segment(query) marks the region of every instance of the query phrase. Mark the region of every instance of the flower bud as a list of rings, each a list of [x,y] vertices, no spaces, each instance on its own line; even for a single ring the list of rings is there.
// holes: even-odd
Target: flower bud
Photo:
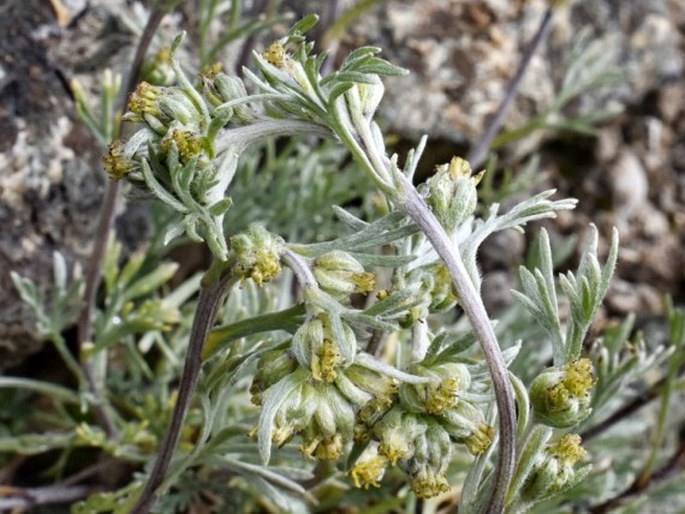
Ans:
[[[273,420],[272,443],[281,447],[298,434],[302,435],[301,450],[306,456],[323,460],[336,460],[342,453],[345,446],[351,441],[354,416],[354,409],[333,385],[316,386],[305,380],[286,397],[278,408]]]
[[[373,290],[375,283],[375,276],[371,273],[365,271],[362,265],[347,252],[336,250],[317,257],[314,261],[313,273],[321,289],[339,298],[343,298],[353,293],[367,293]]]
[[[238,77],[230,76],[224,73],[218,73],[211,81],[205,84],[205,90],[211,93],[223,103],[247,97],[247,92],[243,83]],[[233,114],[232,121],[242,123],[248,123],[256,119],[256,114],[246,103],[241,103],[233,106]]]
[[[336,373],[335,369],[341,364],[341,355],[335,343],[330,339],[323,339],[320,349],[315,350],[311,356],[311,364],[312,376],[316,381],[324,380],[330,383],[334,381],[336,377]]]
[[[420,364],[416,364],[409,367],[408,372],[418,376],[433,377],[435,381],[424,384],[415,384],[403,383],[400,387],[400,399],[404,407],[409,411],[419,413],[423,412],[434,415],[440,415],[446,410],[455,408],[458,401],[459,393],[467,390],[470,385],[470,375],[466,366],[460,363],[445,363],[427,368]]]
[[[440,263],[430,266],[427,270],[424,279],[427,283],[431,300],[429,307],[430,312],[443,312],[454,307],[459,298],[454,289],[452,278],[444,265]]]
[[[387,413],[373,428],[373,434],[380,443],[378,449],[379,453],[387,457],[390,463],[394,465],[401,460],[409,459],[414,455],[415,449],[414,442],[416,438],[426,430],[425,424],[420,422],[418,418],[413,414],[407,412],[396,406]]]
[[[166,47],[160,50],[150,58],[145,61],[141,71],[141,77],[142,79],[155,85],[169,85],[173,83],[175,79],[175,74],[171,62],[171,52],[170,48]]]
[[[388,458],[377,453],[377,449],[374,445],[370,450],[365,451],[352,468],[349,473],[355,487],[367,489],[372,486],[379,487],[388,464]]]
[[[133,114],[138,116],[138,121],[143,121],[144,115],[151,115],[160,118],[162,114],[158,103],[163,87],[155,86],[147,82],[143,81],[137,85],[135,90],[131,95],[127,106],[129,111]]]
[[[373,77],[374,83],[359,83],[355,85],[359,92],[360,101],[363,115],[368,119],[372,118],[383,97],[385,89],[382,80],[377,76],[369,76],[369,78]]]
[[[472,172],[469,163],[458,157],[454,157],[449,164],[439,166],[436,173],[427,181],[428,196],[427,201],[438,219],[448,232],[452,231],[472,215],[475,210],[477,202],[476,186],[480,180],[482,172],[475,177],[471,176]]]
[[[266,61],[274,66],[278,68],[282,68],[285,64],[287,53],[283,45],[279,42],[275,41],[263,52],[263,56]]]
[[[586,450],[580,446],[581,438],[576,434],[567,434],[544,450],[538,457],[537,462],[524,482],[520,492],[521,499],[527,502],[539,501],[549,497],[562,490],[575,482],[578,471],[575,467],[576,463],[586,455]]]
[[[313,348],[320,350],[323,343],[324,336],[323,321],[318,317],[306,321],[298,328],[293,337],[292,344],[293,353],[302,367],[307,368],[311,368],[312,356],[312,352]]]
[[[334,385],[319,386],[307,383],[305,387],[305,394],[315,406],[312,416],[310,415],[303,432],[303,441],[300,449],[306,456],[320,460],[337,460],[342,454],[346,445],[352,440],[354,417],[354,408],[348,401],[337,389]]]
[[[415,451],[411,459],[400,462],[400,468],[409,475],[411,488],[419,498],[430,498],[449,490],[449,485],[445,475],[452,457],[452,445],[449,435],[444,428],[434,421],[426,421],[427,428],[425,432],[417,436],[414,443]]]
[[[181,163],[186,163],[194,157],[199,155],[204,151],[199,137],[190,131],[175,128],[168,131],[164,138],[160,141],[160,149],[164,154],[168,153],[173,142],[176,146]]]
[[[470,435],[457,442],[462,442],[466,445],[467,449],[471,454],[476,456],[481,454],[487,450],[492,442],[495,431],[493,427],[485,423],[480,423]]]
[[[373,427],[390,409],[396,401],[398,388],[397,380],[362,366],[353,365],[345,370],[345,376],[356,386],[372,395],[371,399],[361,406],[356,417],[357,423],[354,428],[354,439],[358,442],[367,442],[371,437]]]
[[[476,407],[466,400],[460,399],[455,407],[445,411],[441,414],[440,419],[442,425],[445,429],[456,442],[465,444],[469,452],[474,455],[479,455],[489,448],[495,432],[494,428],[486,423],[482,412]]]
[[[281,82],[298,88],[305,94],[317,103],[321,102],[309,81],[307,74],[301,63],[290,56],[280,42],[276,41],[271,44],[261,56],[261,64],[267,79],[276,79],[276,82]]]
[[[135,163],[124,155],[125,141],[118,139],[111,142],[106,153],[102,158],[105,171],[112,180],[119,180],[135,168]]]
[[[168,331],[181,320],[181,312],[175,307],[170,305],[163,300],[155,299],[148,299],[133,308],[132,302],[130,314],[126,312],[128,305],[125,305],[122,311],[122,317],[124,317],[124,322],[131,331],[142,333],[154,330],[161,331]]]
[[[530,398],[534,411],[542,423],[557,428],[567,428],[575,425],[589,416],[591,412],[591,389],[594,383],[592,362],[586,357],[559,367],[549,368],[537,376],[533,381],[530,391]]]
[[[337,374],[336,368],[349,366],[352,362],[356,353],[356,338],[351,328],[345,323],[341,322],[342,333],[338,339],[333,332],[329,316],[322,312],[317,317],[307,321],[297,330],[293,338],[292,347],[294,354],[301,366],[310,369],[314,380],[331,383],[335,381]]]
[[[345,375],[358,387],[374,396],[376,398],[392,398],[396,395],[398,388],[398,383],[396,379],[365,367],[354,364],[345,370]]]
[[[357,422],[354,427],[354,441],[360,443],[365,443],[369,441],[373,435],[373,429],[377,422],[383,418],[393,405],[395,403],[389,398],[377,398],[375,397],[360,408],[357,414]]]
[[[279,447],[284,445],[305,428],[310,420],[316,405],[306,393],[306,384],[303,383],[293,390],[284,400],[274,418],[274,426],[271,439],[273,444]]]
[[[256,405],[261,405],[262,397],[262,393],[267,389],[287,375],[293,372],[297,367],[297,362],[288,350],[280,348],[266,352],[260,356],[257,366],[257,370],[254,375],[250,389],[251,399],[252,403]]]
[[[192,124],[199,127],[202,123],[202,114],[191,100],[181,88],[175,86],[169,87],[154,86],[146,82],[141,82],[131,95],[128,105],[129,112],[125,115],[124,120],[135,122],[145,122],[156,132],[163,135],[173,120],[182,125]]]
[[[423,468],[416,472],[409,485],[418,498],[425,499],[431,498],[445,492],[450,490],[449,484],[444,474],[435,473],[434,471],[428,468]]]
[[[231,247],[235,254],[236,258],[235,272],[241,279],[241,286],[249,277],[259,286],[271,280],[281,272],[280,257],[285,248],[283,240],[278,236],[270,233],[263,227],[259,225],[252,225],[246,231],[231,238]]]
[[[426,300],[410,308],[405,315],[398,320],[399,326],[404,329],[410,329],[414,324],[418,322],[422,322],[429,314],[428,307],[429,302],[426,294]]]

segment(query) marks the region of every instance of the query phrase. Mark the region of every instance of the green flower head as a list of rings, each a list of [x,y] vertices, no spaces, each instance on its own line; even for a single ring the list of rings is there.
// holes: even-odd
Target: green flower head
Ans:
[[[530,396],[535,413],[542,422],[550,426],[558,428],[567,428],[575,425],[589,416],[591,412],[591,389],[594,383],[592,362],[585,357],[560,367],[549,368],[536,377],[531,385]]]
[[[136,163],[125,155],[125,141],[118,139],[111,142],[106,153],[105,153],[102,159],[105,171],[112,180],[120,180],[136,167]]]
[[[458,157],[454,157],[449,163],[438,167],[435,174],[426,183],[428,194],[427,200],[434,213],[449,233],[454,230],[471,216],[475,210],[477,202],[476,185],[480,182],[483,172],[473,177],[471,168],[468,162]]]
[[[334,382],[338,374],[338,368],[345,368],[352,363],[357,347],[355,334],[345,322],[340,322],[340,332],[337,337],[333,330],[331,319],[327,313],[320,313],[319,315],[305,322],[296,332],[293,338],[292,345],[293,352],[301,366],[310,370],[313,380],[318,382],[322,381],[330,383]]]
[[[587,453],[581,445],[581,437],[576,434],[566,434],[556,442],[548,446],[541,454],[531,472],[526,479],[520,492],[521,498],[527,502],[538,501],[547,498],[577,483],[590,469],[586,466],[582,471],[575,468],[577,464]]]
[[[398,461],[409,459],[414,455],[415,449],[415,441],[418,436],[425,431],[427,427],[418,417],[411,413],[404,411],[401,407],[395,406],[373,427],[373,433],[376,439],[380,442],[378,451],[388,459],[391,464],[395,465]]]
[[[408,371],[415,375],[435,378],[432,382],[425,384],[411,384],[405,383],[400,386],[400,399],[404,407],[413,412],[440,415],[446,410],[455,408],[459,400],[459,393],[467,390],[470,384],[470,375],[466,366],[460,363],[445,363],[434,366],[426,367],[421,364],[415,364],[409,367]]]
[[[366,272],[360,263],[348,253],[340,250],[334,250],[314,259],[313,273],[321,289],[338,298],[344,298],[353,293],[369,293],[375,288],[375,277],[373,273]]]
[[[452,457],[452,443],[449,435],[441,425],[433,420],[424,420],[426,430],[418,435],[414,442],[415,451],[412,457],[401,461],[399,466],[409,476],[411,488],[419,498],[430,498],[449,490],[446,472]]]
[[[279,236],[269,233],[262,225],[251,225],[247,231],[231,238],[231,247],[236,257],[236,272],[241,279],[241,285],[249,278],[253,280],[258,286],[270,281],[281,272],[280,257],[285,249],[284,241]]]
[[[389,462],[386,456],[379,455],[375,449],[371,456],[362,456],[351,469],[349,475],[355,487],[360,488],[369,489],[369,487],[380,487],[380,482],[384,475]]]
[[[257,370],[254,375],[250,389],[251,401],[256,405],[261,405],[262,401],[262,393],[287,375],[293,372],[297,367],[297,362],[288,349],[280,349],[270,350],[260,356],[257,365]]]
[[[444,411],[440,416],[440,421],[455,442],[464,443],[469,452],[474,455],[479,455],[489,448],[496,430],[486,422],[483,413],[475,406],[469,402],[461,399],[454,408]]]

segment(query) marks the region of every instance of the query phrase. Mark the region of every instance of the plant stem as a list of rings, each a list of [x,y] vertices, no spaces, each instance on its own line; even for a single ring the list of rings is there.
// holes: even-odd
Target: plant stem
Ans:
[[[377,329],[374,329],[368,342],[365,351],[373,356],[378,357],[382,346],[381,344],[383,341],[383,332]]]
[[[78,383],[80,391],[84,391],[89,385],[84,370],[68,348],[66,342],[60,333],[52,333],[49,338],[53,343],[57,351],[68,369],[72,372]]]
[[[312,122],[293,120],[260,120],[251,124],[223,130],[217,137],[215,144],[215,150],[217,154],[230,150],[239,153],[252,144],[259,141],[270,138],[299,135],[306,135],[327,138],[331,138],[331,131],[323,126]]]
[[[666,432],[666,428],[674,385],[675,380],[677,377],[679,357],[675,357],[680,353],[676,352],[670,357],[669,368],[661,396],[660,406],[656,426],[653,431],[651,439],[651,449],[642,470],[637,479],[641,482],[648,483],[650,479],[650,475],[655,462],[659,455],[659,451],[663,445]]]
[[[88,264],[85,280],[84,306],[79,316],[77,327],[79,345],[82,350],[86,344],[90,342],[92,335],[92,319],[98,286],[101,278],[103,260],[107,246],[107,242],[113,226],[115,215],[115,209],[120,188],[119,182],[109,181],[107,187],[101,210],[92,251]],[[158,7],[152,11],[139,41],[128,76],[127,84],[120,99],[120,112],[124,107],[128,96],[135,88],[145,55],[153,37],[163,17],[171,8]],[[103,400],[102,382],[98,379],[93,359],[89,358],[83,364],[85,376],[88,383],[89,390],[96,400]],[[94,406],[95,415],[99,423],[110,437],[116,436],[117,430],[111,411],[106,405],[101,403]],[[116,137],[121,134],[121,125],[119,124]]]
[[[318,284],[312,272],[306,259],[295,253],[291,250],[287,249],[284,253],[282,259],[285,264],[292,270],[301,288],[305,291],[312,288],[318,288]]]
[[[80,397],[74,393],[71,389],[51,383],[27,378],[20,377],[0,376],[0,388],[18,388],[30,390],[50,396],[55,399],[75,404],[80,404]]]
[[[498,409],[499,425],[499,455],[494,474],[493,488],[484,511],[490,514],[503,512],[504,500],[515,469],[516,461],[516,417],[513,390],[509,382],[507,369],[487,312],[457,250],[453,249],[453,244],[446,232],[414,187],[404,176],[400,175],[404,182],[404,194],[399,196],[401,206],[424,233],[442,260],[451,276],[461,305],[470,321],[480,343],[491,376]]]
[[[180,383],[177,400],[173,411],[171,420],[160,447],[159,454],[149,475],[146,485],[131,514],[147,514],[157,499],[157,489],[163,481],[180,437],[181,432],[199,376],[202,362],[202,348],[212,327],[219,307],[230,284],[234,280],[228,275],[216,275],[214,265],[207,273],[203,279],[199,295],[195,316],[191,330],[190,339]]]
[[[348,126],[342,122],[343,114],[340,103],[336,102],[338,124],[333,128],[340,139],[381,190],[388,194],[415,223],[431,243],[448,270],[460,299],[460,303],[471,323],[480,343],[492,379],[499,417],[499,457],[494,473],[494,482],[483,511],[488,514],[498,514],[503,511],[505,497],[516,467],[516,418],[513,389],[509,381],[507,369],[491,323],[480,296],[469,276],[458,250],[453,250],[449,236],[409,179],[401,173],[393,173],[390,160],[373,140],[371,128],[360,113],[360,108],[351,107],[350,117],[358,134],[353,134]]]
[[[483,134],[474,145],[472,149],[467,156],[467,160],[474,170],[484,161],[491,143],[493,139],[499,130],[518,92],[523,77],[529,66],[533,56],[536,52],[550,30],[554,12],[554,7],[548,7],[543,17],[536,33],[527,46],[514,76],[508,85],[505,95],[496,112]]]
[[[84,354],[85,346],[91,340],[92,314],[94,309],[96,292],[100,281],[103,261],[108,237],[111,231],[114,219],[115,206],[119,191],[119,186],[117,182],[109,181],[103,202],[92,251],[86,274],[84,301],[84,307],[80,315],[77,328],[80,353]],[[98,379],[93,357],[88,357],[83,364],[84,372],[90,392],[98,402],[104,397],[101,381]],[[94,407],[94,413],[99,425],[103,427],[109,437],[115,437],[118,432],[110,409],[104,403],[97,403]]]
[[[553,429],[542,424],[528,423],[527,432],[520,442],[519,447],[519,457],[516,470],[509,490],[506,499],[505,503],[510,510],[516,511],[515,505],[510,505],[522,487],[526,479],[534,466],[536,457],[543,450],[553,433]]]
[[[82,485],[76,486],[65,486],[59,485],[24,489],[18,488],[13,491],[3,491],[3,498],[0,498],[0,511],[5,512],[24,511],[42,505],[72,503],[85,497],[92,493],[95,489],[94,487]]]

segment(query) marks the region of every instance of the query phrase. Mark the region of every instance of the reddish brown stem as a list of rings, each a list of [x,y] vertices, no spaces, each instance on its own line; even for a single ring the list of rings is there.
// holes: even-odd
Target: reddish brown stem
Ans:
[[[114,224],[116,205],[119,194],[120,187],[118,182],[109,181],[107,186],[93,245],[92,253],[88,262],[85,279],[84,305],[78,319],[77,330],[80,348],[91,341],[92,333],[92,318],[96,300],[96,294],[101,278],[103,261],[110,233]],[[139,41],[129,73],[126,87],[121,95],[119,112],[124,109],[128,97],[135,88],[141,70],[144,57],[155,33],[163,17],[169,10],[159,7],[152,11]],[[117,430],[112,413],[103,400],[104,396],[101,385],[97,379],[92,359],[88,359],[84,364],[84,370],[90,392],[97,402],[94,408],[96,419],[110,437],[116,436]],[[121,132],[120,126],[115,137],[119,137]]]
[[[183,426],[197,382],[202,362],[202,348],[214,322],[216,315],[229,283],[229,278],[223,278],[208,285],[203,285],[200,291],[196,312],[191,331],[189,345],[187,351],[176,403],[172,414],[172,418],[160,447],[159,453],[151,471],[148,480],[140,497],[130,514],[147,514],[157,500],[157,488],[162,484],[180,437],[181,430]]]

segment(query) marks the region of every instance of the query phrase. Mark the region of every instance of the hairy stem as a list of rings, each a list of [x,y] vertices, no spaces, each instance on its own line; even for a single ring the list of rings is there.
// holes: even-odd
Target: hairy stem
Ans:
[[[306,260],[299,255],[288,249],[284,253],[282,259],[284,263],[292,270],[301,288],[305,290],[312,288],[317,288],[318,284]]]
[[[92,335],[92,318],[98,286],[101,278],[103,261],[109,236],[114,223],[115,209],[120,188],[119,182],[109,180],[101,210],[92,251],[87,267],[85,281],[84,306],[79,316],[77,327],[79,345],[82,350],[84,345],[90,342]],[[126,87],[122,92],[119,111],[122,111],[129,95],[135,88],[145,55],[153,37],[163,17],[168,12],[169,6],[156,8],[152,11],[139,41],[128,75]],[[88,383],[89,390],[96,400],[102,402],[103,397],[102,384],[99,378],[93,358],[88,358],[83,365],[85,376]],[[94,408],[96,419],[110,437],[117,435],[117,429],[110,408],[104,403],[98,403]],[[121,124],[119,128],[115,137],[119,137],[121,133]]]
[[[401,206],[424,233],[444,263],[452,278],[454,286],[459,296],[459,302],[470,321],[480,343],[490,373],[497,404],[499,423],[499,455],[494,474],[493,488],[486,503],[485,512],[491,514],[503,512],[505,496],[514,473],[516,462],[516,418],[513,392],[504,360],[487,312],[457,250],[453,248],[450,238],[412,184],[404,176],[404,195],[400,196]]]
[[[482,164],[492,141],[501,127],[505,117],[509,110],[517,94],[521,84],[522,79],[529,66],[533,56],[541,45],[549,31],[553,17],[554,11],[554,7],[549,7],[544,14],[537,32],[527,46],[514,76],[508,85],[505,96],[482,136],[477,141],[467,156],[467,160],[474,169]]]
[[[260,120],[251,124],[223,130],[218,136],[215,143],[215,150],[217,154],[230,150],[239,153],[252,144],[270,138],[299,135],[311,135],[324,138],[331,137],[331,131],[323,126],[312,122],[293,120]]]
[[[469,276],[458,250],[453,248],[449,236],[408,178],[399,172],[389,181],[393,174],[390,161],[373,140],[370,127],[363,122],[359,109],[353,109],[351,114],[357,134],[352,133],[350,128],[340,121],[335,128],[336,133],[380,189],[387,193],[417,225],[426,236],[447,268],[459,296],[461,304],[478,338],[492,379],[499,416],[499,455],[494,474],[493,485],[483,511],[488,514],[498,514],[503,511],[505,497],[515,470],[516,460],[516,418],[513,389],[509,381],[508,372],[500,348],[481,298]],[[339,114],[337,119],[342,120],[343,116]]]
[[[172,414],[172,418],[160,447],[159,454],[151,471],[148,480],[140,497],[130,514],[147,514],[157,499],[157,490],[163,481],[180,437],[181,430],[183,426],[197,382],[202,362],[201,358],[203,345],[213,325],[217,312],[231,281],[229,276],[218,276],[213,268],[205,275],[200,291],[195,316],[191,330],[190,339],[180,383],[177,400]]]

